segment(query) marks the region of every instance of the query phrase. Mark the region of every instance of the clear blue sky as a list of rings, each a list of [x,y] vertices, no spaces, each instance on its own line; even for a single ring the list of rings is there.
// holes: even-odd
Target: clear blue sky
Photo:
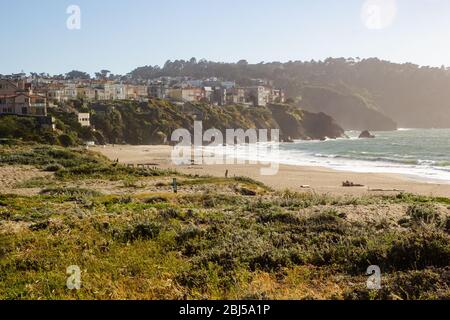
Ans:
[[[75,68],[92,73],[105,68],[115,73],[126,73],[139,66],[162,64],[168,59],[205,58],[209,60],[230,62],[245,58],[250,62],[322,59],[329,57],[377,57],[397,62],[413,62],[421,65],[450,66],[450,0],[396,0],[397,15],[390,25],[380,30],[372,30],[366,26],[361,17],[364,0],[160,0],[0,0],[0,38],[2,43],[0,53],[0,73],[33,72],[65,73]],[[66,10],[73,3],[81,8],[81,30],[71,30],[66,27],[67,14]],[[391,3],[395,0],[377,0]]]

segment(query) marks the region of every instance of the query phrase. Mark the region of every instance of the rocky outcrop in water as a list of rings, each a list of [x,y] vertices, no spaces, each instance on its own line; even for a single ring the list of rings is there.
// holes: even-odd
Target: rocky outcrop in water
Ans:
[[[371,134],[368,130],[364,130],[359,136],[360,139],[371,139],[375,138],[375,136]]]

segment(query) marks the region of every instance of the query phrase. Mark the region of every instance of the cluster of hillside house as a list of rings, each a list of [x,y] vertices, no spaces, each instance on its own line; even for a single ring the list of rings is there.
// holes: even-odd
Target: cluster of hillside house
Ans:
[[[164,78],[155,80],[148,84],[149,96],[181,102],[207,102],[218,106],[237,104],[243,104],[251,106],[265,106],[270,103],[281,103],[285,102],[285,95],[283,90],[275,89],[270,82],[262,80],[253,80],[251,86],[237,86],[235,82],[231,81],[222,81],[217,79],[191,80],[180,78]]]
[[[194,102],[204,102],[220,106],[234,104],[242,104],[250,106],[264,106],[270,103],[282,103],[286,100],[283,90],[273,88],[272,83],[262,80],[253,80],[252,84],[244,87],[237,86],[235,82],[216,79],[193,80],[188,78],[161,78],[137,84],[106,80],[62,80],[49,77],[45,78],[33,78],[23,75],[17,76],[0,77],[0,114],[9,114],[39,116],[45,117],[47,113],[47,108],[68,101],[79,99],[86,101],[99,101],[126,100],[147,101],[152,98],[166,99],[177,103]],[[87,124],[86,117],[82,117],[82,123]]]
[[[45,95],[49,102],[50,103],[57,103],[80,99],[88,101],[130,100],[137,100],[142,101],[148,99],[148,87],[145,85],[137,85],[118,83],[111,81],[87,80],[58,80],[46,79],[46,81],[35,81],[31,82],[34,90]]]

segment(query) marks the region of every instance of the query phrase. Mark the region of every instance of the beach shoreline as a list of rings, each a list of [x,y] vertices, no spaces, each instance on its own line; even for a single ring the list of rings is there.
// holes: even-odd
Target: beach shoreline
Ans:
[[[344,171],[340,171],[318,166],[301,166],[280,164],[278,174],[271,176],[261,175],[261,168],[267,168],[267,165],[253,164],[185,165],[179,166],[172,163],[171,159],[172,147],[165,145],[139,146],[122,145],[93,146],[90,150],[98,152],[102,154],[113,161],[117,160],[122,164],[143,164],[164,169],[174,169],[183,173],[195,175],[209,175],[217,177],[225,177],[228,170],[228,177],[239,176],[245,176],[262,182],[276,190],[288,189],[302,192],[314,192],[322,194],[358,196],[380,194],[395,194],[404,192],[427,196],[444,197],[450,197],[450,184],[430,181],[424,181],[418,178],[400,174],[384,173],[363,173]],[[343,181],[349,181],[364,186],[360,187],[343,187]]]

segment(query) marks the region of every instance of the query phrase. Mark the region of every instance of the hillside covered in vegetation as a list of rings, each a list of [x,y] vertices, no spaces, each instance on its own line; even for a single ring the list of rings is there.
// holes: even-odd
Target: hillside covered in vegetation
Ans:
[[[106,141],[110,143],[124,143],[137,145],[154,144],[161,144],[170,142],[172,132],[178,129],[186,129],[193,133],[194,121],[202,121],[204,130],[211,129],[217,129],[224,133],[226,129],[280,129],[280,137],[282,141],[289,141],[293,139],[313,139],[336,138],[344,135],[343,129],[330,117],[324,114],[305,111],[297,107],[288,105],[272,105],[268,107],[251,108],[240,106],[233,106],[219,107],[201,103],[193,104],[178,105],[162,100],[152,100],[148,103],[142,103],[122,101],[93,105],[91,107],[93,111],[92,122],[96,129],[102,133]]]
[[[117,144],[147,145],[156,144],[168,144],[174,131],[178,129],[186,129],[193,133],[194,121],[202,121],[204,130],[217,129],[224,133],[228,129],[279,129],[281,141],[290,141],[294,139],[315,139],[336,138],[344,136],[344,130],[330,117],[322,113],[315,113],[303,110],[297,107],[288,105],[272,105],[268,107],[251,108],[240,106],[219,107],[201,103],[180,105],[163,100],[152,100],[148,102],[124,101],[112,101],[100,103],[84,104],[79,101],[72,102],[70,109],[64,108],[49,108],[49,114],[55,118],[56,130],[41,127],[35,118],[14,116],[0,116],[0,138],[13,139],[65,146],[72,146],[82,144],[87,141],[93,141],[100,145],[108,143]],[[82,127],[78,122],[76,112],[90,112],[92,128]]]
[[[410,63],[398,64],[373,58],[360,60],[361,59],[330,58],[323,61],[290,61],[285,63],[277,62],[250,64],[244,60],[234,63],[224,63],[202,60],[198,61],[194,58],[187,61],[183,60],[169,61],[162,67],[154,66],[148,66],[137,68],[128,75],[136,80],[149,79],[164,76],[186,76],[200,79],[214,77],[237,81],[238,85],[248,85],[252,83],[251,79],[265,79],[272,80],[275,86],[286,89],[289,97],[296,98],[301,96],[305,87],[314,86],[332,88],[343,95],[361,97],[375,110],[392,120],[387,121],[389,127],[393,121],[400,127],[409,128],[450,128],[450,89],[450,72],[448,68],[437,68],[415,65]],[[349,107],[354,107],[356,112],[346,113],[342,115],[349,119],[355,116],[370,118],[371,113],[367,113],[365,104],[355,101],[347,101]],[[317,111],[324,107],[320,103],[309,106]],[[346,127],[344,123],[339,123],[347,129],[355,129]],[[341,109],[338,104],[336,108]]]
[[[83,143],[83,139],[88,140],[93,140],[93,134],[92,130],[86,128],[82,128],[78,123],[75,115],[66,114],[67,119],[72,118],[76,119],[71,123],[66,124],[58,119],[56,122],[56,130],[40,125],[36,117],[26,117],[10,115],[4,115],[0,116],[0,142],[4,144],[15,143],[19,140],[26,141],[32,141],[38,143],[57,145],[67,147],[74,146]]]

